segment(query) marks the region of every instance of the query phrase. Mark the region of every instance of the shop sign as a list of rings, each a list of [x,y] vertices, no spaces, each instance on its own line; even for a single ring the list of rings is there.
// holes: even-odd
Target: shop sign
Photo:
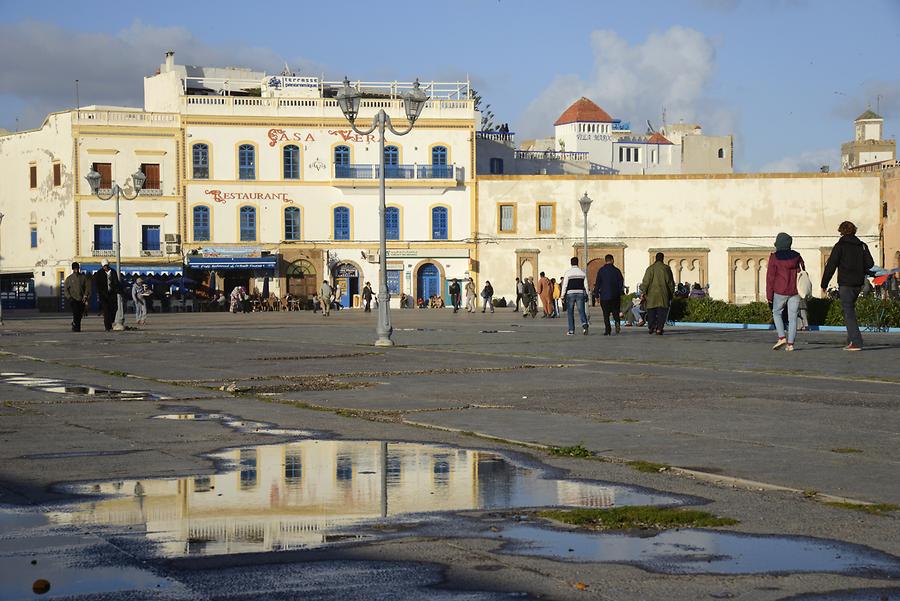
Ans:
[[[388,249],[386,254],[387,258],[469,258],[469,249],[435,249]]]
[[[199,254],[204,257],[257,257],[261,256],[261,247],[243,247],[204,247],[199,249]]]
[[[212,197],[212,200],[218,203],[227,203],[228,200],[244,201],[249,200],[280,200],[286,204],[293,204],[294,200],[289,198],[288,193],[282,192],[269,192],[265,193],[257,192],[226,192],[216,189],[204,190],[204,193]]]
[[[358,269],[354,265],[345,263],[341,265],[337,268],[336,277],[358,277],[359,275]]]
[[[281,142],[315,142],[316,138],[313,132],[290,131],[279,128],[272,128],[267,131],[267,137],[269,141],[269,146],[272,147]],[[372,134],[364,135],[355,133],[352,129],[340,129],[338,130],[327,130],[327,136],[331,136],[345,142],[358,142],[363,143],[378,142],[378,137]],[[319,133],[323,138],[326,134]]]

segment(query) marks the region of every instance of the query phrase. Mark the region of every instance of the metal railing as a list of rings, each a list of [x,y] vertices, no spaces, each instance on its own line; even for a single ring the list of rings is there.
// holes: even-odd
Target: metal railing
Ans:
[[[188,95],[181,98],[183,112],[195,114],[246,114],[251,113],[323,116],[342,116],[337,100],[330,98],[293,98],[271,97],[214,96],[202,96]],[[458,112],[474,113],[474,101],[465,99],[443,99],[431,98],[423,109],[423,118],[435,118],[449,112],[448,117],[462,118]],[[360,118],[365,119],[382,109],[399,119],[404,119],[405,109],[402,99],[361,99],[360,104]]]
[[[456,173],[455,165],[405,165],[388,165],[384,167],[386,179],[405,179],[409,180],[426,179],[453,179]],[[334,165],[334,179],[379,179],[381,166],[373,164],[351,164],[349,165]]]
[[[160,180],[153,181],[147,180],[144,184],[140,192],[140,195],[153,196],[158,196],[162,194],[162,181]]]
[[[588,160],[589,152],[561,151],[551,151],[517,150],[515,153],[515,159],[532,160],[557,160],[580,161],[584,161]]]
[[[96,244],[92,244],[91,248],[91,252],[92,256],[99,257],[110,257],[115,255],[115,247],[114,243],[110,248],[97,248]]]
[[[139,252],[141,257],[160,257],[164,256],[163,249],[151,249],[147,250],[143,249]]]
[[[184,95],[191,89],[215,90],[226,96],[232,93],[245,94],[249,90],[256,90],[260,92],[264,89],[283,91],[287,88],[296,88],[317,90],[319,96],[323,97],[326,90],[336,90],[343,87],[343,81],[322,81],[315,77],[306,77],[267,75],[260,79],[201,77],[186,77],[181,80]],[[469,101],[471,94],[469,81],[445,82],[421,81],[421,88],[429,97],[444,100],[460,100]],[[413,82],[355,81],[350,85],[362,93],[386,95],[393,99],[401,98],[403,94],[413,89]],[[240,96],[246,99],[254,99],[254,97]]]

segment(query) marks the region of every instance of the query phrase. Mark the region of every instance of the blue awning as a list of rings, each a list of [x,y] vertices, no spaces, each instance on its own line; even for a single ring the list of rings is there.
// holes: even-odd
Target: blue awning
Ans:
[[[257,257],[198,257],[190,256],[188,259],[188,266],[193,269],[208,270],[274,270],[277,265],[277,257],[273,256]]]
[[[181,275],[182,271],[182,266],[179,262],[178,264],[160,265],[123,265],[121,270],[123,275]],[[97,271],[101,268],[100,263],[82,263],[80,266],[82,272],[89,273]],[[115,267],[115,265],[112,261],[110,266]]]

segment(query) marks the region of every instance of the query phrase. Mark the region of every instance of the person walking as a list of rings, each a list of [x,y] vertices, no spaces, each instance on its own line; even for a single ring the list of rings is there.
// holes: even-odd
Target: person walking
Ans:
[[[542,318],[546,318],[551,316],[552,312],[551,308],[553,291],[552,290],[550,279],[546,277],[545,272],[541,272],[537,286],[536,291],[541,301],[543,313]]]
[[[134,303],[135,317],[135,322],[140,325],[145,324],[147,312],[146,297],[146,291],[142,277],[137,277],[132,287],[131,294]]]
[[[537,305],[538,297],[535,285],[532,277],[528,277],[524,279],[523,285],[524,289],[523,294],[523,318],[529,315],[534,319],[537,313]]]
[[[97,293],[104,321],[104,327],[106,331],[111,331],[113,323],[115,319],[118,308],[119,280],[117,272],[109,265],[108,259],[104,258],[101,262],[101,269],[94,273],[93,278],[93,286]]]
[[[516,279],[516,296],[515,307],[513,312],[518,312],[520,302],[522,302],[524,297],[525,286],[522,280],[518,276]]]
[[[561,293],[561,287],[560,283],[555,278],[551,278],[552,298],[552,312],[551,317],[555,318],[559,317],[559,301]]]
[[[486,309],[489,308],[491,313],[494,313],[493,299],[494,291],[490,281],[486,281],[485,285],[481,293],[481,296],[483,300],[483,304],[482,313],[485,313]]]
[[[90,280],[80,269],[80,264],[77,262],[72,262],[72,273],[65,279],[64,284],[65,297],[69,305],[72,312],[72,319],[71,328],[73,332],[81,332],[81,323],[87,304],[89,301],[91,288]]]
[[[857,321],[855,304],[866,278],[866,274],[875,264],[867,245],[856,237],[857,228],[851,221],[843,221],[838,228],[841,237],[833,247],[822,276],[821,289],[825,292],[836,270],[840,302],[847,330],[847,345],[843,350],[852,351],[862,351],[863,341]]]
[[[466,306],[466,311],[473,314],[476,310],[477,302],[476,303],[477,296],[477,292],[472,278],[468,278],[465,288]]]
[[[370,283],[366,282],[362,292],[362,295],[364,303],[364,312],[371,312],[371,304],[374,294]]]
[[[661,251],[655,254],[655,262],[646,269],[640,288],[642,292],[646,310],[646,321],[650,334],[663,335],[669,307],[675,292],[675,284],[672,270],[664,261],[664,255]]]
[[[578,267],[578,257],[572,257],[570,261],[571,268],[564,273],[561,294],[565,300],[568,324],[567,336],[574,335],[574,311],[577,306],[584,335],[588,335],[589,325],[585,308],[588,293],[587,288],[587,277],[584,271]]]
[[[319,298],[321,302],[322,313],[323,317],[329,316],[331,307],[333,291],[332,287],[329,284],[328,280],[324,280],[319,291]]]
[[[614,256],[608,253],[604,258],[605,264],[598,270],[593,291],[594,295],[599,298],[603,314],[605,330],[604,335],[610,335],[612,329],[610,319],[610,314],[614,316],[616,334],[620,334],[621,328],[620,310],[621,306],[621,298],[624,293],[624,278],[622,273],[614,264]]]
[[[455,277],[449,287],[449,292],[451,297],[451,301],[453,308],[453,313],[456,314],[460,308],[461,304],[461,287],[458,280]]]
[[[777,350],[784,346],[786,351],[793,351],[797,328],[797,320],[800,308],[801,296],[798,290],[798,276],[805,271],[805,264],[800,254],[791,249],[792,237],[786,233],[782,232],[777,235],[775,242],[775,250],[768,258],[766,280],[766,297],[772,308],[774,322],[778,335],[778,339],[772,349]],[[783,315],[786,305],[788,320],[786,333]]]

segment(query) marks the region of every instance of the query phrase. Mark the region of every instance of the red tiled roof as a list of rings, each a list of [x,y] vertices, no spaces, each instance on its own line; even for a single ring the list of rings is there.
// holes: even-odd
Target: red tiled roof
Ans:
[[[563,114],[557,119],[554,125],[563,125],[578,122],[614,122],[614,119],[605,111],[592,101],[585,97],[581,97],[565,110]]]
[[[671,145],[673,143],[659,133],[656,132],[651,135],[647,141],[648,143],[653,144]]]

